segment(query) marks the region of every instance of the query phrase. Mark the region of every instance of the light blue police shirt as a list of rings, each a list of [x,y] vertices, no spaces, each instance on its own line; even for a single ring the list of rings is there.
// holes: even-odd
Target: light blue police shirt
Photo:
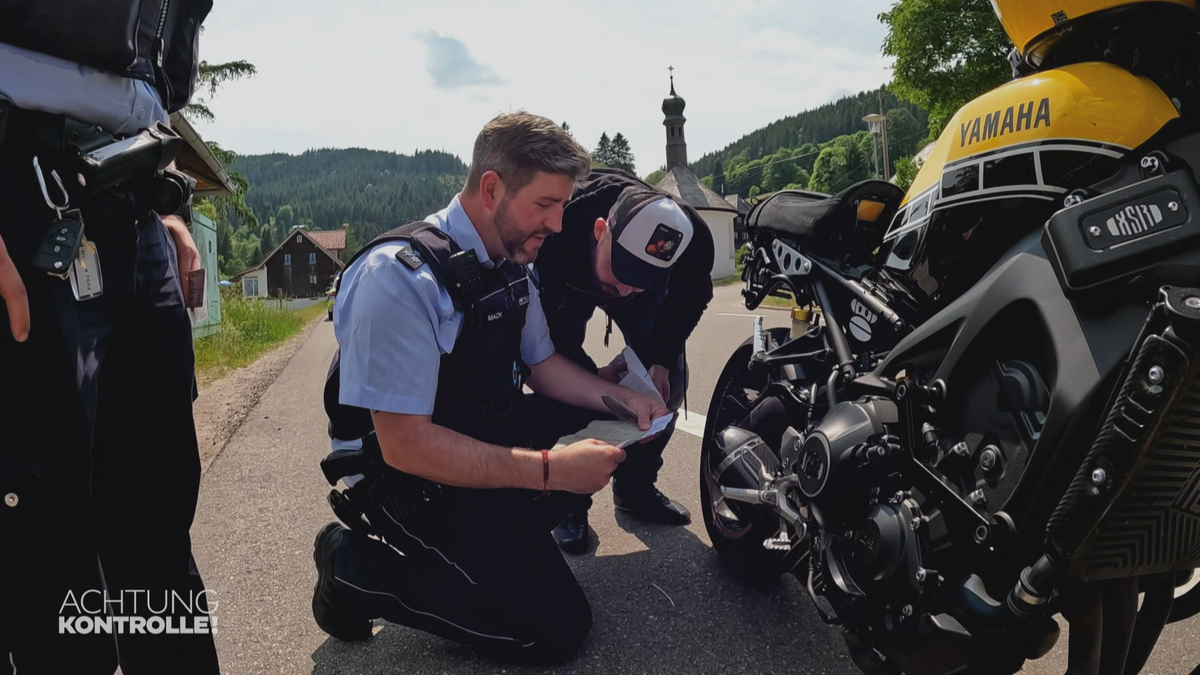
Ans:
[[[168,118],[157,91],[147,82],[117,75],[48,55],[0,42],[0,100],[6,100],[20,108],[64,115],[80,121],[98,125],[110,133],[118,135],[130,135],[142,129],[152,127],[158,122],[167,123]]]
[[[456,310],[450,296],[434,276],[428,264],[414,270],[395,258],[396,253],[409,244],[402,242],[388,242],[377,245],[347,268],[343,273],[334,313],[334,332],[340,347],[340,403],[371,410],[417,415],[433,414],[441,355],[450,353],[463,323],[463,313]],[[521,340],[521,355],[529,366],[545,361],[555,352],[536,287],[530,283],[531,296]],[[493,265],[477,232],[456,196],[447,209],[426,218],[448,234],[464,250],[474,250],[485,266]]]

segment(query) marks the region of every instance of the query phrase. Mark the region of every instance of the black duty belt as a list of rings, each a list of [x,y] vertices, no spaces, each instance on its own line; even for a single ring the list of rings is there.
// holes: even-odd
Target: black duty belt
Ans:
[[[139,193],[147,207],[163,215],[177,212],[190,201],[195,181],[181,173],[167,168],[183,146],[183,140],[163,123],[143,130],[132,136],[118,137],[98,126],[62,115],[22,109],[9,102],[0,101],[0,157],[38,157],[44,170],[56,172],[70,194],[78,196],[77,202],[119,187],[129,187]]]
[[[49,161],[58,161],[72,154],[78,156],[112,144],[119,139],[101,127],[62,115],[20,108],[10,102],[0,100],[0,153],[13,149],[38,152],[46,155]]]

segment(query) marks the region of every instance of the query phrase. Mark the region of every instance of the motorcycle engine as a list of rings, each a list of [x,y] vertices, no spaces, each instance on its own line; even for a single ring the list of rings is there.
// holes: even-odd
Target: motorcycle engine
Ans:
[[[965,460],[962,443],[918,438],[920,447],[903,447],[899,438],[900,408],[896,401],[879,396],[837,403],[806,431],[788,427],[776,455],[758,435],[732,426],[717,437],[721,459],[716,479],[738,516],[761,522],[767,514],[790,533],[789,548],[807,555],[807,565],[797,555],[793,573],[805,584],[824,621],[842,626],[858,665],[868,672],[878,672],[880,661],[897,663],[909,675],[955,672],[979,644],[972,637],[970,620],[959,609],[965,595],[973,607],[999,606],[969,567],[978,543],[974,529],[948,526],[944,501],[953,497],[963,509],[971,492],[988,481],[977,460]],[[970,395],[972,405],[996,407],[996,386],[982,386]],[[979,439],[971,439],[976,456],[985,450]],[[940,492],[929,489],[932,481],[941,486]],[[1007,449],[1015,444],[996,442]]]

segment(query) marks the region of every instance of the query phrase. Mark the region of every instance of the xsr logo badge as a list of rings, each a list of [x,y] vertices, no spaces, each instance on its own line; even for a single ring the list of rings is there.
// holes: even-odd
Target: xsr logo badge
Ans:
[[[1164,218],[1161,208],[1154,204],[1147,205],[1131,205],[1126,207],[1107,220],[1106,225],[1111,235],[1118,237],[1139,234],[1148,230],[1163,222]]]
[[[850,332],[858,341],[866,343],[870,341],[872,336],[872,325],[877,321],[878,317],[869,309],[857,300],[853,300],[851,306],[852,311],[855,315],[850,319]]]

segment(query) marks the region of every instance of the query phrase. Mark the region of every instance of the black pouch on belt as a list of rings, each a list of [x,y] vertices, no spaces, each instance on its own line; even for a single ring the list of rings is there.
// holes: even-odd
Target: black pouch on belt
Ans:
[[[78,163],[79,180],[88,191],[96,193],[140,177],[159,176],[176,157],[182,144],[182,139],[168,127],[160,123],[153,128],[145,129],[138,134],[97,148],[81,152]]]

